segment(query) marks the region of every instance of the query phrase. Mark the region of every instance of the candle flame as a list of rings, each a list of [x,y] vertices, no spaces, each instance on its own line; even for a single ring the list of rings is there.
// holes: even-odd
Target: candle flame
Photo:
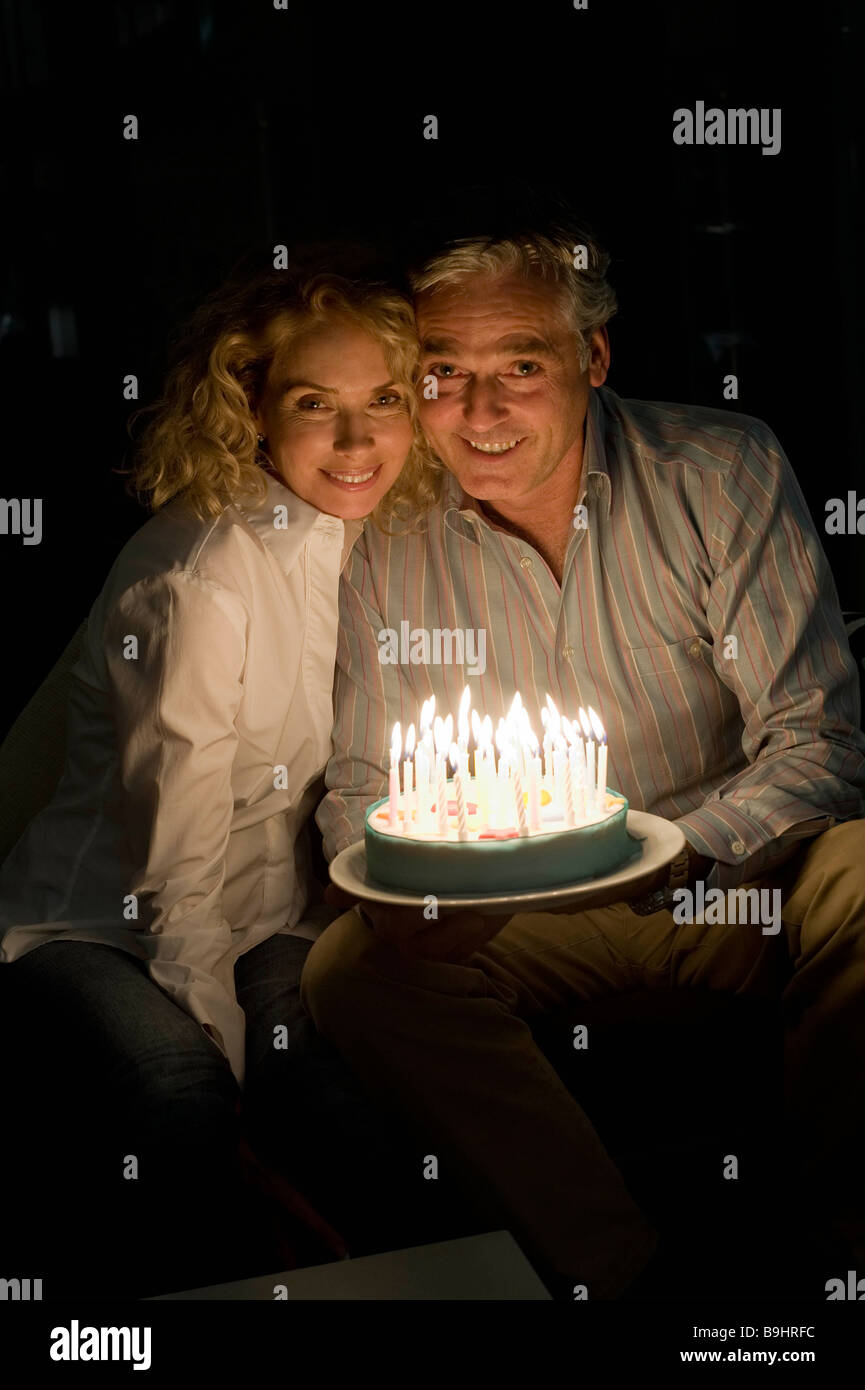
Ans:
[[[595,711],[589,705],[588,710],[588,714],[595,737],[598,742],[606,741],[606,736],[604,727]]]
[[[457,727],[460,738],[467,740],[469,729],[469,711],[471,704],[471,694],[470,687],[466,684],[461,698],[458,713]]]
[[[547,693],[546,697],[549,713],[549,718],[548,731],[553,739],[559,736],[561,727],[561,717],[557,708],[550,695]]]
[[[518,770],[528,766],[528,758],[540,757],[541,749],[528,712],[518,691],[514,695],[506,716],[499,718],[496,727],[489,713],[483,716],[472,706],[470,685],[463,688],[456,720],[451,713],[445,718],[435,714],[436,696],[432,695],[422,703],[418,732],[413,722],[403,737],[400,723],[394,724],[391,745],[392,762],[399,760],[401,748],[407,761],[423,748],[430,760],[435,754],[456,771],[463,767],[469,738],[473,739],[475,747],[475,772],[477,776],[481,758],[489,758],[495,776],[496,754],[502,775],[515,766]],[[606,746],[607,735],[600,717],[592,707],[579,707],[578,718],[571,720],[559,711],[551,695],[547,692],[540,713],[544,735],[544,757],[550,748],[557,756],[582,747],[583,738]],[[454,740],[455,725],[459,742]]]

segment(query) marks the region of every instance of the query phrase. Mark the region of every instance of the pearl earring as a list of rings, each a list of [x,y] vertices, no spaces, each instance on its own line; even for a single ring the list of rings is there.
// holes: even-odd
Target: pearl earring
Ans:
[[[261,444],[263,443],[265,438],[263,434],[259,433],[257,437],[258,443]]]

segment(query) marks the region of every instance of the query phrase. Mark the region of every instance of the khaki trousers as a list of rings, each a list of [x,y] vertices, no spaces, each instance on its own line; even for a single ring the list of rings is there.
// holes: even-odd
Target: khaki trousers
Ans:
[[[676,923],[670,911],[639,918],[623,903],[571,915],[536,913],[516,914],[492,940],[460,964],[405,960],[351,911],[329,925],[310,951],[301,979],[301,997],[321,1033],[332,1041],[372,1093],[398,1109],[451,1160],[491,1211],[500,1213],[541,1269],[587,1287],[588,1298],[616,1298],[649,1261],[658,1236],[642,1215],[587,1117],[535,1043],[527,1019],[569,1003],[652,986],[770,994],[782,987],[785,1018],[785,1088],[794,1160],[806,1183],[831,1183],[861,1139],[865,1090],[865,819],[840,824],[809,841],[778,871],[747,886],[780,888],[782,928],[775,937],[756,924]]]

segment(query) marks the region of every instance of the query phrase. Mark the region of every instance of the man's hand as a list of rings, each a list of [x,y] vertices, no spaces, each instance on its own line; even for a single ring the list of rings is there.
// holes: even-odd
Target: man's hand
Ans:
[[[710,858],[701,855],[690,843],[686,841],[688,853],[688,868],[689,874],[687,886],[692,890],[698,880],[705,880],[711,871],[715,861]]]
[[[632,893],[625,900],[635,914],[644,915],[650,911],[660,910],[650,900],[655,893],[662,894],[667,887],[670,877],[670,865],[666,864],[647,883],[643,883],[636,894]],[[715,861],[700,854],[690,843],[686,841],[688,877],[684,888],[693,892],[697,880],[705,880],[712,869]]]

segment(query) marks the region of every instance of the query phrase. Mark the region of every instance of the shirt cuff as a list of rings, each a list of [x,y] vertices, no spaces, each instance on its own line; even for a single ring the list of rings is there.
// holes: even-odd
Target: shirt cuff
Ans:
[[[803,840],[818,835],[836,823],[836,817],[824,816],[798,824],[782,835],[770,839],[763,827],[739,807],[733,804],[714,803],[710,808],[704,807],[675,821],[690,844],[701,854],[715,862],[706,879],[706,889],[715,887],[725,890],[756,879],[777,868],[793,854]]]

